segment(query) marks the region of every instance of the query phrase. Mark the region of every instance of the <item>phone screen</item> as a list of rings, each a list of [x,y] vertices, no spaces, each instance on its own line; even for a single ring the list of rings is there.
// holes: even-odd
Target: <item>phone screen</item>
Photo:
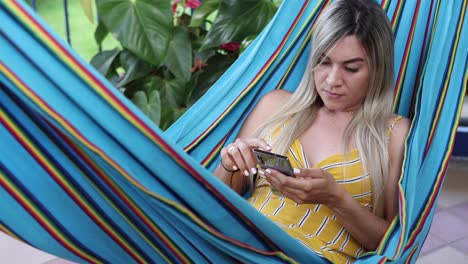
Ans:
[[[257,149],[252,149],[255,154],[258,162],[263,169],[269,168],[274,169],[288,176],[294,176],[293,168],[292,167],[287,157],[282,155]]]

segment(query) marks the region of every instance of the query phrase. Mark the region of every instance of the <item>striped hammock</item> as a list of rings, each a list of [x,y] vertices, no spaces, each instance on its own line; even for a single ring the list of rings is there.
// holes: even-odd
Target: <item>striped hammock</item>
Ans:
[[[310,0],[285,1],[267,27],[218,82],[179,120],[165,132],[161,131],[129,101],[53,33],[26,4],[13,0],[0,3],[0,231],[47,252],[79,263],[297,263],[327,263],[253,208],[242,198],[209,173],[219,163],[219,152],[226,142],[231,142],[251,109],[264,94],[274,89],[294,90],[305,68],[312,26],[317,17],[330,1]],[[414,263],[427,235],[452,148],[467,82],[468,40],[467,1],[451,0],[404,1],[398,0],[382,0],[381,4],[392,22],[396,39],[396,71],[395,112],[414,118],[407,142],[403,172],[399,187],[400,216],[394,220],[376,251],[365,253],[356,263]]]

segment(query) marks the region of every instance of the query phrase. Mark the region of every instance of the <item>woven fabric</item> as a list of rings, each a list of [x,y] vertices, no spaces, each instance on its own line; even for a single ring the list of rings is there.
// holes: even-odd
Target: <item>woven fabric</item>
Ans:
[[[18,1],[0,1],[0,229],[13,237],[58,256],[82,263],[239,263],[282,263],[286,262],[319,263],[324,261],[265,217],[213,176],[210,172],[218,162],[219,151],[224,144],[232,141],[249,111],[262,96],[273,89],[293,90],[299,81],[305,66],[311,28],[317,16],[330,1],[285,1],[272,21],[220,80],[179,120],[168,131],[162,132],[129,101],[53,33],[26,4]],[[396,40],[396,77],[395,108],[400,114],[413,116],[400,187],[400,215],[393,223],[376,251],[367,253],[356,261],[361,263],[400,262],[414,262],[427,234],[452,147],[467,81],[468,27],[466,19],[467,1],[384,1],[380,2],[393,23]]]

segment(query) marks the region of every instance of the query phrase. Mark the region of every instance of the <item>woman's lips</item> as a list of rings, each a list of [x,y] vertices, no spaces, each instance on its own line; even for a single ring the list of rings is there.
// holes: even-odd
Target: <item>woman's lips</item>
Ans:
[[[342,95],[343,94],[334,93],[327,90],[323,90],[326,96],[331,99],[337,99],[341,97]]]

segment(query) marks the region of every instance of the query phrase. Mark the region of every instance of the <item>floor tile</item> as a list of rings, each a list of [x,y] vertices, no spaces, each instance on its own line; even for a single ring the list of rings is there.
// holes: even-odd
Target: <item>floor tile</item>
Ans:
[[[1,263],[29,264],[41,264],[57,258],[57,257],[38,250],[24,243],[10,237],[1,232],[0,233],[0,249]]]
[[[446,208],[450,208],[468,201],[468,160],[454,160],[450,162],[446,178],[444,184],[442,188],[438,202],[439,206]]]
[[[433,233],[429,233],[424,243],[423,247],[420,252],[420,256],[422,256],[430,253],[436,250],[445,246],[446,244],[446,242]]]
[[[451,247],[447,246],[431,253],[420,257],[417,259],[416,264],[439,264],[443,263],[452,264],[467,263],[468,257],[468,255],[462,253],[455,249]]]
[[[460,217],[466,220],[468,220],[468,202],[466,202],[459,205],[453,207],[449,209],[447,209],[447,211]],[[467,176],[467,181],[468,179],[468,174]],[[468,193],[468,190],[467,191]]]
[[[447,243],[450,243],[465,237],[468,236],[468,222],[462,218],[445,210],[435,213],[433,220],[432,226],[431,227],[430,234],[432,233]]]
[[[459,240],[451,244],[452,247],[455,248],[460,251],[468,255],[468,237],[465,238],[460,240]]]

